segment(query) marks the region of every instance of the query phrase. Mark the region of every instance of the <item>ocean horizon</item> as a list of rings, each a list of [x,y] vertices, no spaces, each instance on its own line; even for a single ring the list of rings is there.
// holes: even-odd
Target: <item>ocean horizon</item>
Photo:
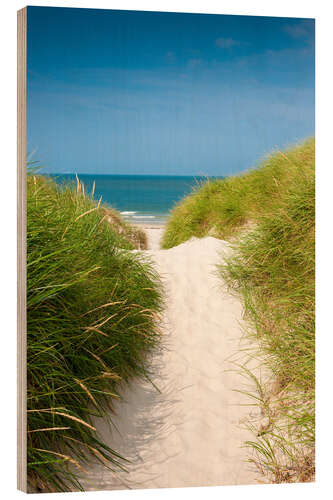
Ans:
[[[183,198],[191,192],[195,187],[208,179],[216,179],[218,176],[211,177],[203,176],[147,175],[125,175],[103,174],[79,174],[78,172],[77,176],[84,184],[87,192],[92,192],[94,181],[95,187],[94,197],[97,201],[101,198],[103,203],[117,209],[122,215],[124,219],[133,224],[155,224],[153,225],[165,224],[172,208]],[[47,174],[60,184],[69,183],[76,183],[76,174]]]

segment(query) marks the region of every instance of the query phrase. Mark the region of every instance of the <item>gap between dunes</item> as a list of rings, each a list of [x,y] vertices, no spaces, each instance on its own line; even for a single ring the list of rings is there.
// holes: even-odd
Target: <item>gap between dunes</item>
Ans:
[[[199,239],[194,238],[176,247],[166,250],[160,250],[159,243],[164,228],[146,228],[149,248],[146,252],[151,258],[160,273],[165,288],[166,306],[162,324],[163,338],[163,348],[154,356],[152,382],[159,388],[161,393],[148,381],[137,380],[124,390],[123,400],[116,405],[112,418],[117,427],[110,429],[105,422],[96,424],[105,442],[132,462],[128,467],[128,473],[113,473],[97,464],[91,467],[87,478],[83,483],[86,490],[134,488],[183,487],[248,484],[263,482],[253,464],[247,463],[248,451],[243,447],[246,440],[253,439],[252,434],[243,425],[251,413],[256,418],[256,408],[248,406],[251,400],[239,391],[249,390],[249,381],[240,374],[233,363],[243,361],[244,351],[248,346],[242,336],[242,306],[239,300],[228,292],[216,271],[216,265],[232,250],[227,242],[210,237]]]

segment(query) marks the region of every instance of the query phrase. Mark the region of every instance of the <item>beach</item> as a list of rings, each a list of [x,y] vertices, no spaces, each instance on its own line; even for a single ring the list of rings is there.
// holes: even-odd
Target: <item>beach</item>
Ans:
[[[18,488],[30,493],[223,486],[314,482],[316,466],[316,251],[315,28],[314,18],[252,15],[234,15],[28,6],[18,12],[18,267],[18,454]]]
[[[151,380],[136,380],[123,390],[123,400],[115,405],[114,426],[110,428],[104,421],[95,423],[105,442],[131,461],[127,468],[129,473],[114,473],[97,464],[89,468],[89,472],[83,483],[86,490],[135,488],[184,487],[247,484],[255,484],[262,481],[253,464],[247,462],[249,451],[243,448],[245,441],[254,438],[245,427],[245,422],[256,410],[251,409],[249,397],[237,391],[253,390],[248,379],[244,378],[235,367],[235,363],[240,363],[245,359],[242,351],[248,347],[243,337],[242,305],[239,300],[230,294],[216,272],[216,265],[223,255],[228,255],[232,250],[227,242],[210,237],[200,239],[192,238],[187,242],[167,250],[159,250],[159,242],[163,232],[163,226],[144,225],[148,240],[148,249],[144,252],[152,261],[162,277],[166,299],[166,309],[161,319],[162,339],[162,349],[153,356]]]

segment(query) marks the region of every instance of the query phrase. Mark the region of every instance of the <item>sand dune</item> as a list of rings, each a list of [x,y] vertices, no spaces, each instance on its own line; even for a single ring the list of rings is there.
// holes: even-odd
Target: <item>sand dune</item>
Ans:
[[[234,370],[233,361],[240,360],[242,348],[246,347],[242,337],[242,308],[240,302],[228,293],[216,272],[216,265],[221,259],[220,254],[228,254],[231,250],[228,243],[211,237],[194,239],[168,250],[159,250],[159,242],[163,228],[147,229],[150,250],[146,251],[151,257],[162,277],[165,288],[167,306],[163,320],[163,349],[153,359],[153,381],[161,392],[157,391],[149,381],[136,381],[124,391],[124,400],[116,407],[116,414],[113,418],[119,430],[110,429],[104,424],[98,426],[106,442],[132,461],[128,468],[129,472],[115,475],[99,465],[92,467],[89,472],[89,478],[84,483],[86,489],[146,488],[246,484],[257,483],[259,478],[253,466],[246,462],[248,452],[241,447],[252,435],[241,425],[251,411],[249,406],[240,406],[249,402],[249,398],[233,390],[245,390],[245,379]]]

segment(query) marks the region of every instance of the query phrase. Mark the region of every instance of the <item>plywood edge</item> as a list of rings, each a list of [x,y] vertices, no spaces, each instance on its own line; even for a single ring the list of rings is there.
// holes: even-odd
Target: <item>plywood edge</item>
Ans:
[[[17,386],[17,486],[19,490],[27,492],[27,392],[27,339],[26,316],[26,146],[27,122],[26,118],[27,96],[27,8],[23,8],[17,12]]]

